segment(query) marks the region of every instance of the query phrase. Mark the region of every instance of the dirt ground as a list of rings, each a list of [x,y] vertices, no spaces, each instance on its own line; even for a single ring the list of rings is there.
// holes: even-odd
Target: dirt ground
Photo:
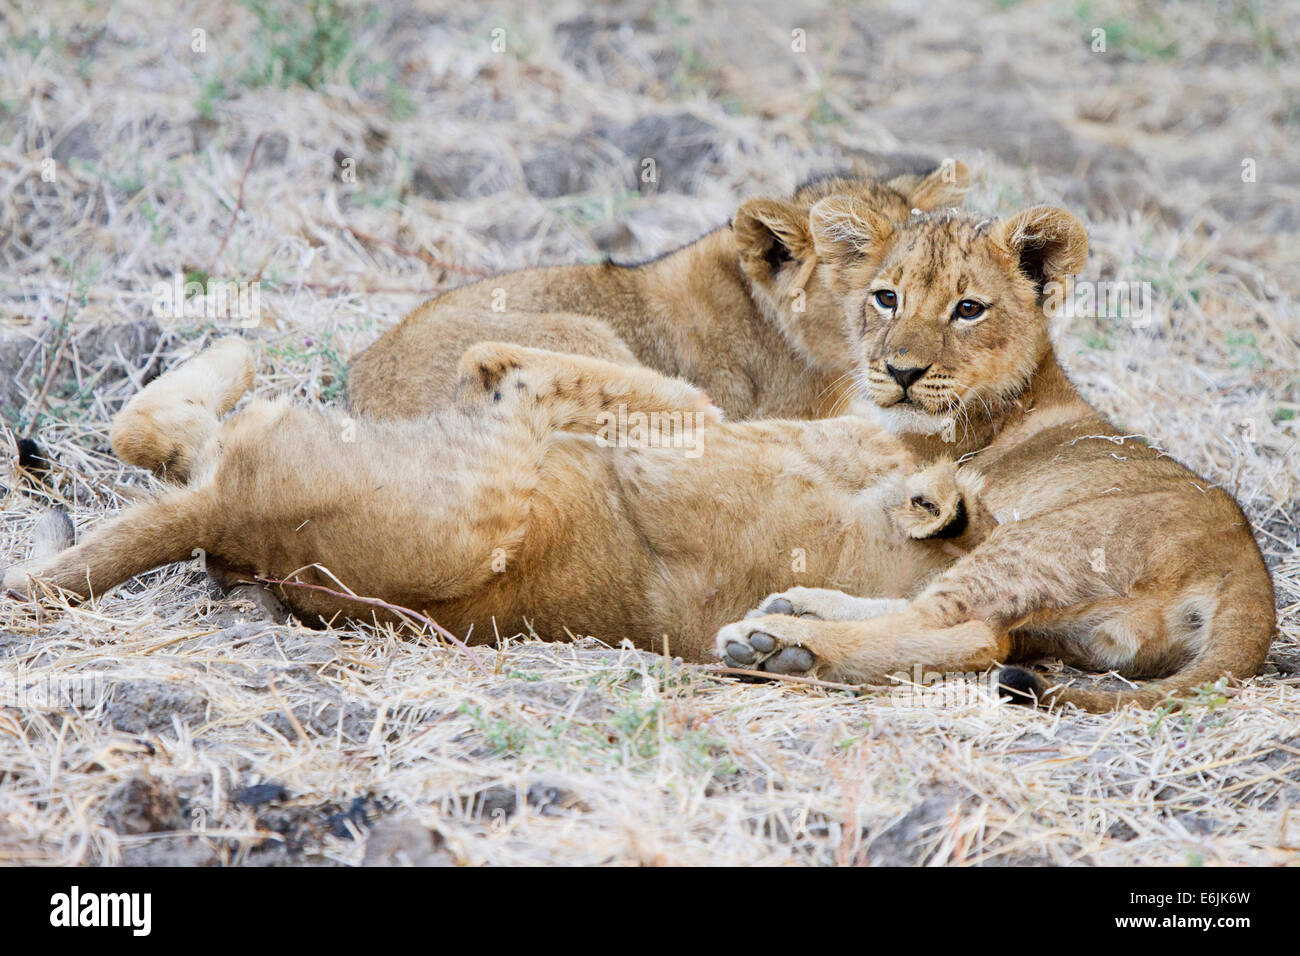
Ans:
[[[645,258],[724,223],[744,195],[787,192],[808,175],[840,168],[959,157],[976,173],[968,206],[999,215],[1033,202],[1060,202],[1086,218],[1093,243],[1085,278],[1148,283],[1154,298],[1148,321],[1076,315],[1054,328],[1067,369],[1096,406],[1240,497],[1274,574],[1281,629],[1263,672],[1232,700],[1209,694],[1184,713],[1044,714],[997,706],[977,681],[938,695],[839,692],[796,684],[748,685],[592,639],[558,647],[518,638],[478,654],[490,678],[435,640],[364,627],[316,632],[273,620],[241,597],[221,594],[193,563],[156,571],[80,607],[0,606],[0,828],[0,863],[363,864],[1294,864],[1300,861],[1300,453],[1300,315],[1296,242],[1300,224],[1300,7],[1279,3],[1032,2],[831,3],[406,4],[127,2],[99,5],[65,2],[0,6],[0,414],[13,467],[1,475],[0,567],[21,558],[41,511],[58,502],[86,529],[152,483],[110,455],[108,419],[151,376],[236,325],[225,316],[155,315],[160,282],[258,281],[262,393],[338,404],[346,393],[346,360],[421,299],[490,271],[535,264]],[[30,431],[49,455],[44,486],[24,475],[13,451]],[[639,177],[644,157],[656,159],[657,183]]]

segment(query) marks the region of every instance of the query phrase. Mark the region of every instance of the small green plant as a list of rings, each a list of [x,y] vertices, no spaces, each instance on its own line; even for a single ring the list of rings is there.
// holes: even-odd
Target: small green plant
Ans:
[[[1226,718],[1217,712],[1227,705],[1229,699],[1226,693],[1226,678],[1212,683],[1208,683],[1194,689],[1190,698],[1172,698],[1164,702],[1156,711],[1157,717],[1149,729],[1149,735],[1154,736],[1166,719],[1175,714],[1181,715],[1184,730],[1193,737],[1204,728],[1222,726]],[[1197,708],[1203,708],[1204,712],[1198,715]]]
[[[255,60],[243,78],[248,86],[279,86],[284,88],[299,84],[316,90],[331,78],[353,52],[357,26],[354,15],[344,9],[337,0],[311,0],[301,5],[265,0],[242,0],[243,4],[257,18],[259,26],[254,37]]]
[[[533,736],[528,729],[512,723],[504,718],[484,714],[481,707],[466,704],[461,704],[460,712],[470,718],[476,730],[484,736],[487,746],[496,753],[501,754],[517,755],[524,752]]]
[[[1167,60],[1178,56],[1179,49],[1177,32],[1171,23],[1157,10],[1135,12],[1132,21],[1113,16],[1099,16],[1090,0],[1079,0],[1074,11],[1076,20],[1089,31],[1084,37],[1088,42],[1092,41],[1091,31],[1095,29],[1105,30],[1106,49],[1138,61]]]
[[[1247,330],[1234,330],[1227,333],[1225,340],[1232,358],[1232,363],[1234,367],[1258,370],[1267,367],[1267,360],[1257,345],[1255,332]]]
[[[1084,342],[1087,347],[1094,350],[1103,351],[1112,351],[1115,347],[1109,336],[1102,332],[1094,330],[1085,334],[1084,338]]]
[[[195,107],[202,118],[209,120],[215,120],[217,105],[228,97],[226,86],[224,80],[218,76],[209,79],[204,83]]]
[[[347,389],[347,364],[334,343],[332,334],[326,333],[320,336],[307,336],[298,343],[290,340],[266,346],[267,353],[303,370],[316,367],[320,390],[311,396],[327,403],[333,403],[342,399]]]

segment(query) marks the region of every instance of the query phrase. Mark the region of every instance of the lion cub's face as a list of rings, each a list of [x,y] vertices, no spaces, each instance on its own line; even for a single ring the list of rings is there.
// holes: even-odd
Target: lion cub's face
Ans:
[[[844,197],[830,197],[814,206],[811,216],[819,253],[829,265],[831,285],[840,296],[851,325],[861,388],[876,406],[891,411],[887,419],[895,431],[938,431],[954,417],[981,410],[990,411],[1021,392],[1048,346],[1047,323],[1042,307],[1044,285],[1078,272],[1086,258],[1087,240],[1083,226],[1071,213],[1050,207],[1035,207],[1001,222],[957,212],[912,216],[901,226]]]
[[[822,273],[824,264],[816,253],[810,220],[811,209],[830,195],[847,198],[887,218],[903,222],[915,209],[924,211],[959,205],[969,186],[969,173],[963,163],[947,162],[926,175],[904,175],[885,181],[862,178],[831,178],[814,182],[799,189],[791,199],[754,198],[742,203],[732,224],[742,264],[755,300],[813,365],[832,371],[846,371],[851,365],[841,299],[829,288]]]

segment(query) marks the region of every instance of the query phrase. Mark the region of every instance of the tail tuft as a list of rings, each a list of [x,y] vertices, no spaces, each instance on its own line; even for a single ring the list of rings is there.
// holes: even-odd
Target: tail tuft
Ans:
[[[1013,666],[1002,668],[998,675],[998,688],[1000,696],[1008,698],[1011,703],[1032,707],[1037,706],[1042,699],[1047,687],[1046,683],[1036,675],[1025,669]]]
[[[31,438],[20,438],[17,443],[18,459],[18,464],[20,468],[35,476],[41,477],[49,473],[50,461],[39,444]]]
[[[31,531],[32,561],[47,561],[73,545],[75,540],[75,528],[67,511],[60,506],[47,510]]]

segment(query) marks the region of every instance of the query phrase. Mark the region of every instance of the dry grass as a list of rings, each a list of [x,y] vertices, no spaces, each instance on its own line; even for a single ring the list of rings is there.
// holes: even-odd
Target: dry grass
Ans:
[[[326,42],[280,58],[267,52],[254,10],[132,2],[92,11],[83,4],[5,5],[0,21],[0,248],[8,424],[20,435],[32,424],[57,463],[45,492],[16,476],[4,492],[0,565],[20,557],[39,512],[59,501],[86,527],[148,482],[107,454],[107,420],[147,374],[191,352],[218,328],[198,320],[148,325],[153,283],[177,273],[262,281],[263,392],[338,401],[346,357],[417,301],[484,269],[653,254],[724,221],[742,195],[788,189],[811,171],[902,154],[959,155],[979,172],[970,205],[999,213],[1031,201],[1063,201],[1088,217],[1094,245],[1087,276],[1151,282],[1159,297],[1148,327],[1103,318],[1061,321],[1058,340],[1070,371],[1100,408],[1240,496],[1274,570],[1282,629],[1264,672],[1231,702],[1207,699],[1184,714],[1044,715],[1000,708],[979,692],[925,706],[805,685],[746,685],[634,651],[516,641],[480,654],[486,679],[455,649],[370,628],[317,632],[266,623],[188,566],[156,571],[81,608],[0,608],[0,680],[82,690],[84,706],[0,706],[0,862],[357,862],[387,834],[420,860],[465,863],[1295,863],[1300,855],[1300,593],[1296,449],[1300,372],[1296,237],[1297,15],[1277,4],[993,3],[977,17],[967,4],[942,4],[922,20],[905,8],[757,3],[726,9],[645,4],[626,16],[628,31],[569,2],[524,15],[493,6],[345,7],[327,20]],[[630,164],[591,128],[687,111],[707,122],[707,150],[671,141],[660,190],[642,195],[628,180]],[[573,157],[581,189],[547,199],[546,146]],[[40,409],[46,369],[63,341],[63,303],[70,287],[69,342]],[[1108,53],[1089,52],[1094,25],[1107,29]],[[808,53],[788,53],[793,28],[806,30]],[[206,29],[207,53],[190,52],[193,27]],[[1242,158],[1256,160],[1257,181],[1242,183]],[[495,27],[506,29],[507,52],[490,48]],[[55,181],[43,182],[41,161],[57,158]]]

